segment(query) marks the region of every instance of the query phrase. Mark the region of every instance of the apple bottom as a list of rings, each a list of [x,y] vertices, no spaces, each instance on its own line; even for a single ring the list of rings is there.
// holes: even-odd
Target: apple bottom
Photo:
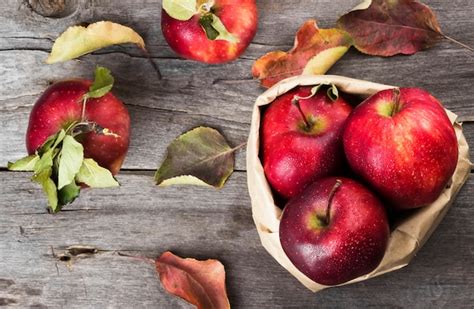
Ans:
[[[280,224],[280,239],[283,250],[295,266],[303,273],[312,280],[323,285],[334,285],[341,284],[371,272],[379,265],[385,253],[390,233],[387,217],[384,207],[377,197],[362,185],[351,179],[340,177],[333,177],[320,180],[312,184],[300,195],[290,200],[284,209]]]

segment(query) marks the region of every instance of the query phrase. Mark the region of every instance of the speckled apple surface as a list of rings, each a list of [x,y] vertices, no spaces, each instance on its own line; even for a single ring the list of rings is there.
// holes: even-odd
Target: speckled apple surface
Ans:
[[[233,60],[237,58],[243,53],[250,43],[255,35],[257,30],[258,14],[255,0],[216,0],[211,12],[218,16],[228,31],[239,39],[239,43],[234,43],[224,40],[209,40],[199,22],[200,16],[195,14],[190,20],[182,21],[172,18],[166,12],[162,9],[161,26],[163,34],[168,44],[176,53],[185,58],[212,64],[225,63]]]

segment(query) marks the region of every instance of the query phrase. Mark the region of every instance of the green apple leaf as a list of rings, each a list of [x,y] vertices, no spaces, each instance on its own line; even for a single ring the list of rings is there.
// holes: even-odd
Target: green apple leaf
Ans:
[[[23,158],[18,160],[14,162],[8,162],[7,167],[9,170],[14,171],[33,171],[35,166],[36,162],[38,162],[40,158],[39,155],[35,154]]]
[[[52,173],[52,169],[50,166],[49,168],[45,168],[41,170],[41,172],[35,174],[32,178],[32,180],[40,184],[47,196],[49,206],[53,212],[58,212],[58,198],[57,189],[56,185],[52,179],[50,178]]]
[[[76,181],[79,183],[84,183],[90,187],[95,188],[117,187],[119,184],[112,175],[110,171],[98,165],[97,162],[89,158],[83,159],[83,161],[79,171],[76,176]]]
[[[79,186],[74,182],[76,181],[72,181],[71,183],[65,186],[61,189],[58,191],[58,195],[59,205],[62,206],[66,205],[73,202],[79,195],[80,191],[80,186]]]
[[[56,39],[46,63],[50,64],[69,60],[77,58],[81,56],[111,45],[129,43],[133,43],[143,50],[145,50],[145,43],[141,36],[132,29],[122,25],[108,21],[101,21],[88,25],[87,27],[79,26],[74,26],[70,27]]]
[[[50,169],[53,165],[54,149],[49,149],[48,151],[44,153],[36,163],[34,167],[34,174],[36,175],[41,173],[46,170]]]
[[[197,0],[163,0],[162,5],[167,14],[173,18],[179,20],[184,21],[188,20],[193,16],[198,13]]]
[[[225,26],[222,22],[219,17],[211,13],[206,14],[202,15],[199,21],[207,36],[211,40],[225,40],[231,43],[239,43],[239,39],[234,35],[227,30]]]
[[[48,138],[38,150],[36,154],[21,159],[14,163],[9,163],[8,167],[12,170],[18,170],[33,171],[34,173],[32,180],[40,184],[48,199],[48,204],[52,212],[58,212],[65,205],[73,202],[80,194],[80,187],[77,183],[84,183],[91,187],[98,187],[100,188],[118,186],[119,185],[112,175],[110,171],[101,167],[92,159],[84,159],[84,151],[83,146],[68,132],[72,131],[77,122],[71,124],[67,130],[62,130]]]
[[[58,190],[60,190],[66,186],[74,182],[75,176],[79,171],[81,167],[83,159],[83,146],[78,142],[70,135],[66,135],[64,139],[62,144],[62,148],[60,154],[58,176]]]
[[[66,131],[62,129],[56,134],[49,137],[42,146],[38,149],[38,155],[40,156],[39,160],[35,164],[33,169],[35,174],[39,174],[44,170],[50,169],[53,165],[53,158],[58,154],[59,150],[56,149],[63,140],[66,135]]]
[[[60,144],[66,135],[66,131],[62,129],[59,132],[49,137],[48,138],[38,150],[38,154],[41,156],[46,152],[55,148]]]
[[[163,186],[182,184],[213,186],[220,189],[233,171],[234,163],[234,152],[239,147],[233,148],[230,147],[223,136],[217,130],[206,127],[198,127],[176,138],[167,148],[167,156],[162,164],[155,174],[155,180],[158,185]]]
[[[84,99],[93,98],[98,98],[103,96],[109,92],[112,88],[114,83],[114,78],[111,74],[110,70],[104,67],[97,66],[95,72],[95,78],[93,83],[90,87],[88,92],[84,95]]]
[[[339,97],[338,89],[337,88],[334,84],[330,84],[328,89],[327,90],[327,95],[332,101],[336,101]]]
[[[308,99],[312,97],[317,94],[317,93],[322,87],[327,86],[327,91],[326,93],[329,99],[333,100],[331,101],[335,101],[337,100],[339,96],[337,87],[334,84],[330,83],[321,83],[311,88],[311,92],[308,96],[302,97],[295,95],[292,100]]]

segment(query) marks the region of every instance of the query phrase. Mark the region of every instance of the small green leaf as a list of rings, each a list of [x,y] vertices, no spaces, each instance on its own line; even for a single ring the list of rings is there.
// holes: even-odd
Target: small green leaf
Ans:
[[[66,135],[63,141],[59,163],[58,178],[58,190],[60,190],[64,187],[74,182],[75,175],[79,172],[83,159],[83,146],[78,142],[71,135]]]
[[[41,156],[46,152],[57,147],[62,141],[64,138],[66,134],[65,130],[61,129],[59,132],[49,137],[48,138],[38,150],[38,154]]]
[[[158,185],[163,186],[179,184],[201,185],[205,184],[219,188],[223,186],[226,180],[233,171],[234,163],[234,152],[237,148],[231,148],[228,144],[223,136],[215,129],[204,127],[198,127],[180,136],[171,143],[167,149],[167,156],[163,163],[155,174],[155,180]]]
[[[320,84],[315,86],[311,89],[311,92],[310,97],[314,96],[320,89],[323,85],[324,87],[324,84]]]
[[[95,78],[93,83],[90,87],[88,92],[84,96],[85,99],[90,98],[98,98],[103,96],[109,92],[112,88],[114,83],[114,79],[110,71],[106,67],[97,66],[95,72]]]
[[[338,99],[338,91],[337,87],[333,84],[326,83],[322,83],[315,86],[311,88],[311,92],[309,96],[301,97],[297,95],[294,96],[293,100],[308,99],[312,97],[324,86],[329,86],[327,90],[327,94],[328,98],[334,102]]]
[[[231,43],[239,43],[239,39],[227,30],[225,26],[222,22],[219,17],[212,13],[209,13],[202,15],[199,21],[205,32],[209,40],[225,40]]]
[[[45,168],[38,173],[33,176],[32,180],[40,184],[47,196],[49,206],[53,212],[58,212],[58,200],[57,189],[54,181],[50,178],[52,173],[52,168]]]
[[[213,22],[213,14],[206,14],[202,16],[201,15],[199,22],[201,26],[202,26],[205,32],[208,39],[212,40],[216,40],[219,35],[219,32],[212,26]]]
[[[327,91],[327,95],[333,102],[337,100],[339,96],[337,87],[333,84],[330,84],[330,86]]]
[[[78,186],[74,181],[69,184],[65,186],[60,190],[59,189],[58,195],[59,205],[62,206],[66,205],[73,202],[79,195],[80,191],[80,186]]]
[[[198,13],[197,0],[163,0],[162,6],[168,15],[175,19],[183,21],[189,20],[192,16]]]
[[[84,183],[90,187],[96,188],[100,188],[113,187],[119,186],[119,184],[114,178],[110,171],[98,165],[93,159],[88,158],[84,159],[81,167],[76,177],[76,181],[79,183]]]
[[[14,171],[33,171],[34,169],[35,164],[39,161],[39,155],[35,154],[23,158],[18,160],[13,163],[9,161],[7,166],[9,170]]]
[[[54,148],[51,148],[41,156],[39,160],[36,163],[34,167],[34,172],[36,176],[46,170],[50,169],[53,165]]]

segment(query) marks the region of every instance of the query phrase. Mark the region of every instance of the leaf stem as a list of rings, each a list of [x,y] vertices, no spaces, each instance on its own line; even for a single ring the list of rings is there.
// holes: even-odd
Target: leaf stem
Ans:
[[[137,256],[131,255],[118,251],[116,251],[117,255],[123,257],[127,257],[141,261],[143,261],[153,265],[155,265],[155,260],[147,257]]]
[[[474,48],[471,47],[459,41],[457,41],[457,40],[446,35],[442,34],[443,37],[448,40],[463,47],[468,50],[472,52],[474,52]]]
[[[244,142],[238,145],[231,149],[234,151],[235,151],[245,146],[246,144],[247,146],[247,142]]]

